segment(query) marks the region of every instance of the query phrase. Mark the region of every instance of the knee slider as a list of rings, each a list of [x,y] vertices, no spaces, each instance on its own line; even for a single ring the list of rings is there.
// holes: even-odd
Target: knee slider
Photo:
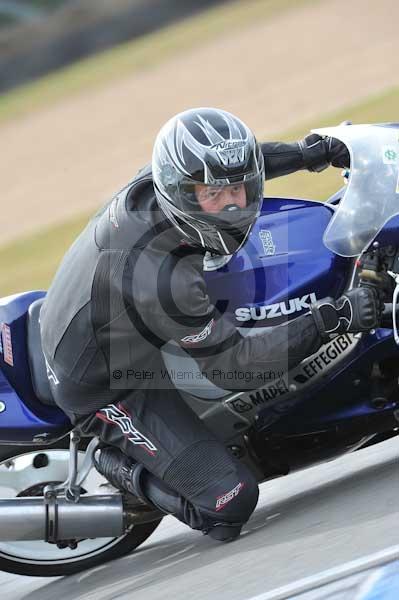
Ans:
[[[207,532],[212,539],[223,542],[228,542],[233,541],[239,537],[243,525],[237,525],[229,524],[231,525],[223,524],[216,524]]]

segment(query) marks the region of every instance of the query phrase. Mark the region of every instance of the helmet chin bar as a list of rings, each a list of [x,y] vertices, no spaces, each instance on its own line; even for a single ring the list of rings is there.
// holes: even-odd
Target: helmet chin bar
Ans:
[[[228,227],[227,238],[223,235],[223,224],[217,227],[216,223],[208,222],[213,217],[207,214],[207,220],[201,220],[202,225],[207,226],[201,229],[196,226],[198,220],[192,219],[181,211],[171,211],[168,202],[163,202],[159,206],[169,221],[184,237],[191,245],[202,248],[208,251],[213,255],[226,256],[230,256],[238,251],[244,244],[256,219],[251,218],[246,227],[246,231],[242,232],[238,227],[233,227],[226,222],[226,227]],[[228,208],[233,205],[227,205],[225,213],[230,214]],[[156,194],[162,197],[158,190],[155,188]],[[229,240],[234,242],[233,248],[229,243]],[[207,228],[210,235],[207,237]]]
[[[247,239],[252,227],[252,223],[248,225],[245,233],[240,234],[240,239],[235,238],[229,234],[227,240],[223,235],[223,231],[215,230],[216,236],[207,239],[206,233],[200,231],[193,225],[189,223],[184,223],[180,229],[188,239],[196,245],[201,247],[208,251],[213,255],[224,256],[230,256],[239,251]],[[192,233],[187,230],[187,226],[196,232],[197,236],[194,238]],[[221,243],[215,245],[216,239]]]

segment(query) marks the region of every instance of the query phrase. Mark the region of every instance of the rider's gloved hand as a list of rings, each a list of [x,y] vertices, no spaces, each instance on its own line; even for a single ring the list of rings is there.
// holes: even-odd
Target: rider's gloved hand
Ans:
[[[350,157],[349,152],[345,144],[336,138],[326,136],[324,140],[327,145],[327,151],[328,159],[332,166],[342,168],[350,168]]]
[[[311,305],[310,310],[320,334],[323,339],[329,339],[330,334],[340,334],[350,332],[366,332],[379,326],[384,305],[376,289],[369,287],[358,287],[347,292],[337,300],[327,297]]]
[[[350,166],[350,157],[349,152],[345,144],[336,138],[328,137],[322,137],[314,132],[298,142],[303,157],[305,168],[313,172],[319,172],[331,165],[342,168],[346,168]]]

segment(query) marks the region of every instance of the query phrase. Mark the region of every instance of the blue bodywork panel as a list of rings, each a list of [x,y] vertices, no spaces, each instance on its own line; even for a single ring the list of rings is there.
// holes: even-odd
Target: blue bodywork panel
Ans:
[[[25,444],[36,442],[40,443],[49,442],[62,436],[70,429],[71,425],[65,414],[56,407],[44,405],[36,398],[32,385],[28,359],[26,337],[26,328],[27,310],[34,301],[44,296],[46,292],[33,291],[1,299],[0,308],[0,322],[8,327],[10,332],[10,341],[12,349],[13,365],[9,364],[5,361],[4,346],[0,355],[0,399],[6,407],[0,414],[0,444],[8,443]]]
[[[282,315],[266,319],[264,307],[279,303],[285,303],[285,313],[290,318],[294,318],[301,314],[297,311],[289,313],[295,305],[288,301],[312,294],[318,299],[328,296],[338,297],[344,288],[352,268],[352,261],[340,257],[329,251],[324,245],[322,239],[324,231],[331,217],[333,209],[321,203],[301,200],[268,199],[264,201],[262,213],[255,224],[245,245],[225,266],[216,271],[206,272],[206,278],[209,294],[212,302],[230,316],[237,326],[252,327],[275,325],[287,318]],[[237,317],[243,307],[242,315],[248,315],[251,308],[251,321]]]

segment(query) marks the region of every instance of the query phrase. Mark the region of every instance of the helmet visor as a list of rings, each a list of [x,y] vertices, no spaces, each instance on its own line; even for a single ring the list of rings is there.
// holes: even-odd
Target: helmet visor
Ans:
[[[243,180],[231,183],[207,184],[182,179],[178,192],[178,204],[184,212],[181,219],[196,231],[201,240],[203,246],[219,254],[231,254],[237,251],[245,241],[255,220],[259,214],[263,197],[263,174],[259,173]],[[189,235],[189,230],[185,229]]]

